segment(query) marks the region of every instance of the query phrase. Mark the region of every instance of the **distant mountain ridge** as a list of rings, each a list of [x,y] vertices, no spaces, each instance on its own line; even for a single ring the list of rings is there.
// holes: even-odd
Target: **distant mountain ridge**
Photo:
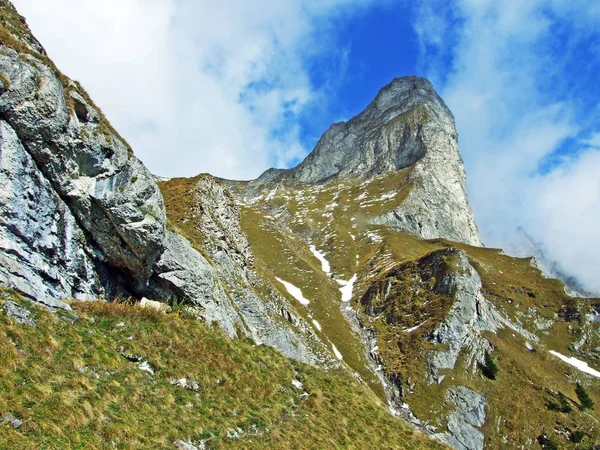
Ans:
[[[523,258],[528,257],[533,257],[537,266],[547,277],[561,280],[564,284],[570,295],[589,298],[600,297],[600,293],[587,291],[579,280],[574,276],[565,272],[556,261],[551,260],[547,255],[542,243],[535,241],[524,228],[520,227],[516,231],[515,236],[511,241],[510,245],[504,249],[509,255]]]

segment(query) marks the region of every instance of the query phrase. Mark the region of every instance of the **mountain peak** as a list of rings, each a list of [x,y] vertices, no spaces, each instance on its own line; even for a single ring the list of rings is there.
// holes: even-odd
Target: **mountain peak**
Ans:
[[[291,170],[274,172],[269,170],[259,178],[257,182],[268,182],[287,178],[310,183],[322,182],[334,178],[366,178],[411,166],[425,155],[426,147],[420,140],[422,127],[431,126],[444,128],[449,136],[456,140],[454,117],[429,80],[421,77],[409,76],[397,78],[380,90],[375,98],[364,111],[347,122],[336,123],[325,132],[314,149],[301,164]]]
[[[392,108],[404,108],[420,104],[427,104],[432,103],[440,107],[451,117],[453,117],[452,113],[447,107],[444,102],[435,90],[431,82],[426,78],[414,76],[407,76],[397,78],[381,89],[374,100],[369,106],[367,110],[371,109],[384,112]]]
[[[399,208],[376,219],[375,223],[390,225],[396,228],[409,231],[426,239],[443,238],[478,245],[482,244],[467,197],[465,186],[466,176],[458,145],[458,138],[452,113],[427,79],[412,76],[397,78],[380,90],[376,97],[364,111],[347,122],[334,124],[323,135],[312,152],[297,167],[287,170],[269,170],[253,183],[260,184],[289,180],[312,184],[348,178],[365,179],[404,169],[410,169],[409,181],[412,190],[406,200]]]

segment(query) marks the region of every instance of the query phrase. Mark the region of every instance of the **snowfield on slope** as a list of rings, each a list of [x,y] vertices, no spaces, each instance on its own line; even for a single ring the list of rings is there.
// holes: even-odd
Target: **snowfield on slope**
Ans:
[[[357,280],[357,273],[351,279],[347,281],[343,280],[335,280],[341,286],[340,290],[342,298],[342,302],[345,303],[349,302],[352,298],[353,292],[353,287]],[[331,276],[331,266],[329,262],[326,258],[324,253],[316,249],[315,245],[311,245],[310,249],[313,254],[321,263],[323,272],[329,276]],[[280,280],[278,279],[279,282],[285,283]],[[351,235],[353,238],[355,237]],[[295,295],[291,293],[291,291],[290,294]],[[358,260],[358,254],[357,257]]]
[[[298,288],[292,284],[281,279],[277,277],[276,278],[277,281],[284,285],[289,294],[291,295],[303,305],[307,307],[310,303],[310,301],[304,297],[302,291]]]
[[[555,351],[550,351],[551,354],[557,357],[566,363],[574,367],[583,372],[593,376],[600,379],[600,372],[599,372],[592,368],[585,362],[573,357],[568,357],[561,354]]]
[[[334,344],[332,342],[332,348],[335,355],[339,360],[343,360],[343,356],[342,355]]]
[[[341,285],[340,290],[342,296],[342,302],[347,303],[352,299],[353,291],[353,287],[357,280],[357,275],[355,274],[351,279],[347,281],[341,280],[335,280]]]
[[[329,262],[325,257],[325,253],[319,251],[314,245],[310,245],[310,249],[313,254],[321,263],[323,272],[330,276],[331,272],[331,266]]]

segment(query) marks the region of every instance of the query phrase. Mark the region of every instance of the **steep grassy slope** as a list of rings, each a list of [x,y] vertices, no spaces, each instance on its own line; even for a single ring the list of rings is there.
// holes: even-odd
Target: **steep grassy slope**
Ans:
[[[22,425],[15,429],[9,423],[0,425],[0,448],[38,449],[97,448],[173,448],[176,441],[204,442],[207,448],[408,448],[420,449],[442,447],[410,430],[408,426],[390,415],[381,401],[344,370],[321,371],[286,359],[273,350],[246,340],[229,340],[219,330],[207,328],[181,311],[166,315],[151,310],[118,303],[73,303],[74,313],[60,312],[53,314],[33,306],[10,292],[2,291],[0,308],[8,301],[14,301],[32,310],[37,327],[20,324],[0,314],[0,412],[21,419]],[[145,372],[135,358],[142,358],[155,373]],[[190,390],[171,383],[185,377]],[[293,381],[303,383],[299,390]]]
[[[498,250],[477,248],[441,241],[423,242],[407,235],[382,232],[381,248],[391,249],[392,258],[399,260],[398,265],[365,284],[370,287],[393,277],[402,281],[388,298],[382,317],[374,318],[362,309],[365,325],[377,329],[379,351],[387,373],[398,374],[403,383],[405,399],[417,417],[442,430],[446,427],[444,417],[452,408],[444,397],[448,387],[462,385],[484,394],[488,403],[486,425],[482,428],[486,438],[486,448],[530,448],[535,446],[538,437],[547,433],[559,445],[575,445],[571,440],[576,431],[584,432],[584,449],[600,440],[597,414],[593,411],[579,411],[580,402],[574,392],[577,381],[583,382],[597,404],[600,399],[600,384],[598,380],[562,362],[550,354],[551,350],[589,362],[595,368],[596,352],[585,349],[597,348],[598,326],[587,318],[596,300],[569,298],[560,282],[544,278],[528,259],[516,259],[501,254]],[[464,250],[482,277],[484,295],[506,317],[538,337],[538,343],[508,328],[492,333],[484,333],[494,349],[492,355],[500,370],[496,380],[489,380],[477,366],[461,357],[453,370],[446,371],[446,377],[439,385],[428,381],[428,352],[435,351],[435,343],[428,338],[439,324],[453,299],[434,294],[430,287],[436,280],[422,262],[430,252],[452,246]],[[563,393],[574,411],[566,413],[556,410]],[[414,259],[403,263],[403,255]],[[415,325],[420,327],[408,333]]]
[[[570,298],[559,281],[546,279],[529,259],[510,258],[499,251],[439,240],[424,241],[409,234],[369,223],[371,218],[391,210],[402,202],[411,187],[406,183],[408,169],[361,183],[350,180],[336,181],[321,186],[299,185],[288,182],[268,185],[258,193],[245,183],[229,183],[230,188],[243,205],[244,225],[264,276],[271,279],[275,276],[289,280],[318,305],[310,311],[318,317],[318,310],[327,311],[335,325],[322,328],[325,338],[337,342],[342,335],[345,347],[363,355],[344,359],[360,375],[372,373],[372,364],[378,364],[388,380],[397,387],[415,415],[438,433],[447,430],[447,416],[454,408],[445,397],[448,388],[461,385],[483,394],[487,401],[487,418],[483,428],[486,448],[530,448],[538,445],[538,438],[545,434],[558,445],[585,448],[600,440],[597,414],[593,411],[582,411],[574,390],[577,382],[583,382],[595,403],[600,402],[600,384],[596,378],[587,375],[550,354],[551,350],[586,361],[597,370],[600,331],[593,310],[600,301]],[[445,350],[430,338],[447,316],[455,301],[453,295],[436,293],[434,286],[445,274],[432,272],[429,256],[448,248],[463,252],[481,277],[483,295],[513,329],[505,327],[494,333],[484,333],[499,369],[497,381],[488,380],[475,362],[463,352],[452,370],[442,371],[445,377],[439,385],[429,380],[430,358],[435,350]],[[365,348],[365,335],[351,333],[335,311],[341,311],[357,317],[366,331],[376,339]],[[341,302],[335,279],[348,280],[356,273],[358,277],[350,304]],[[331,264],[331,276],[323,273],[320,260],[308,248],[313,244]],[[366,292],[380,291],[384,303],[374,304],[365,300]],[[574,411],[567,413],[557,411],[556,406],[565,396]],[[446,262],[447,271],[454,271],[456,264],[450,256]],[[583,433],[582,444],[574,443],[578,431]],[[371,384],[376,392],[382,391],[375,379]],[[364,358],[373,348],[370,365]],[[394,280],[394,289],[389,291],[389,280]]]

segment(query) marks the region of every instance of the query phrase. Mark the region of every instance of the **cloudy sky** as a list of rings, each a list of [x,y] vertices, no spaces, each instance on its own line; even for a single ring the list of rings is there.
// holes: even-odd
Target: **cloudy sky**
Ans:
[[[486,246],[511,247],[517,227],[523,227],[565,271],[576,275],[590,289],[600,291],[600,85],[600,2],[578,0],[424,0],[417,4],[404,0],[219,0],[52,0],[13,0],[60,69],[81,82],[153,172],[165,176],[189,176],[204,172],[235,179],[252,179],[271,166],[288,167],[303,159],[329,124],[357,115],[386,83],[398,76],[416,74],[429,77],[455,114],[468,177],[468,191]]]

